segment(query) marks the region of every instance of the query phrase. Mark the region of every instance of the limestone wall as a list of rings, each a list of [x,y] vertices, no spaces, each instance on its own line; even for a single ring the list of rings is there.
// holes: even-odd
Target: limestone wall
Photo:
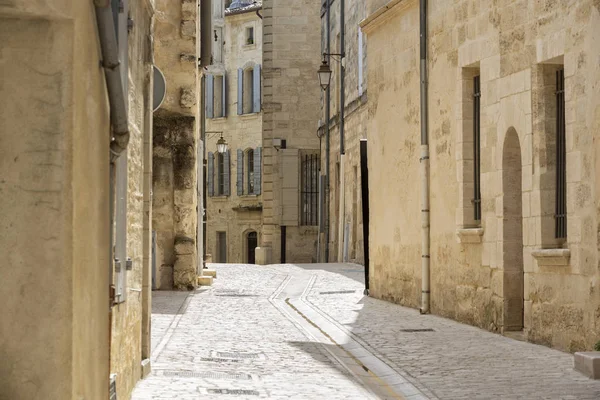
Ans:
[[[156,40],[154,47],[155,63],[165,75],[167,91],[164,103],[154,114],[153,147],[153,225],[157,235],[156,286],[160,289],[187,289],[195,287],[198,264],[196,246],[197,224],[197,153],[198,128],[196,122],[198,111],[197,46],[196,46],[198,7],[198,0],[184,0],[175,3],[167,0],[156,0],[155,36]]]
[[[146,7],[143,2],[129,2],[129,14],[135,22],[135,28],[129,32],[129,91],[128,104],[130,127],[130,140],[127,151],[128,174],[127,221],[127,255],[133,262],[133,269],[127,272],[127,300],[112,307],[110,372],[116,374],[118,398],[128,398],[138,380],[142,378],[141,360],[151,357],[148,350],[142,352],[142,341],[149,342],[149,329],[142,334],[142,318],[148,318],[150,313],[149,304],[143,304],[143,296],[148,296],[151,289],[144,280],[148,280],[151,267],[151,249],[148,242],[151,215],[145,202],[149,200],[149,194],[151,181],[144,176],[150,173],[152,159],[149,155],[149,143],[152,133],[152,99],[151,88],[152,66],[151,25],[154,9]]]
[[[573,351],[589,348],[600,336],[598,314],[600,296],[598,292],[597,209],[594,200],[596,153],[592,144],[600,116],[597,91],[600,73],[596,60],[600,51],[594,44],[600,33],[598,6],[588,0],[569,5],[552,2],[464,1],[455,3],[429,2],[429,129],[431,164],[431,311],[494,331],[510,329],[511,290],[522,290],[524,335],[531,341]],[[418,307],[421,289],[419,144],[420,140],[419,83],[419,24],[418,1],[389,1],[389,8],[365,24],[369,45],[369,160],[371,192],[371,289],[374,296]],[[568,235],[565,244],[553,240],[553,209],[554,128],[554,69],[565,67]],[[482,221],[472,220],[473,91],[472,77],[481,75],[481,171]],[[508,211],[514,198],[520,198],[522,234],[508,230]],[[522,235],[522,266],[509,246]],[[521,164],[521,188],[515,180],[505,180],[511,168]],[[508,137],[518,137],[518,146],[510,150]],[[515,268],[522,268],[521,277],[510,273]],[[558,247],[566,250],[544,250]]]
[[[344,229],[348,226],[348,261],[364,263],[360,161],[360,139],[367,137],[367,42],[366,34],[361,36],[359,24],[366,16],[366,2],[358,0],[346,0],[345,15],[345,126],[344,130],[345,146],[345,170],[344,181],[345,185],[344,208]],[[339,132],[340,112],[340,66],[336,56],[330,59],[330,68],[334,71],[331,79],[330,138],[330,187],[329,206],[330,242],[329,261],[338,261],[338,251],[340,244],[339,228],[341,184],[337,170],[340,159],[340,136]],[[332,53],[340,53],[340,2],[333,2],[330,11],[330,43]],[[325,106],[323,101],[320,131],[322,146],[322,174],[325,174],[326,157],[325,152]],[[323,13],[321,20],[321,38],[323,49],[326,45],[326,15]]]
[[[210,132],[223,131],[223,136],[227,140],[230,153],[230,196],[208,196],[207,201],[207,254],[211,254],[214,262],[221,261],[218,254],[217,232],[225,232],[227,244],[227,262],[242,263],[248,262],[247,255],[247,233],[254,231],[261,237],[261,211],[255,209],[262,205],[262,195],[249,194],[246,186],[247,166],[244,165],[244,192],[240,197],[237,191],[237,150],[244,151],[244,164],[247,162],[246,155],[248,149],[255,149],[262,146],[262,112],[241,115],[237,114],[238,92],[238,69],[253,65],[262,65],[262,22],[254,10],[243,14],[226,15],[224,19],[224,36],[223,63],[216,63],[207,69],[207,74],[226,75],[226,117],[206,119],[206,130]],[[216,143],[221,135],[217,133],[207,133],[206,152],[217,155]],[[254,45],[246,44],[246,30],[249,26],[254,28]],[[213,181],[216,188],[216,162]],[[252,207],[256,210],[251,211],[244,207]],[[254,166],[257,171],[259,166]]]
[[[278,262],[281,258],[281,227],[284,223],[288,225],[286,242],[288,249],[296,249],[286,253],[286,262],[297,262],[316,258],[317,227],[297,228],[299,222],[291,216],[284,221],[283,191],[283,179],[289,182],[301,181],[294,171],[288,176],[282,167],[283,159],[282,152],[275,149],[272,144],[272,138],[286,139],[289,150],[319,150],[319,141],[316,134],[318,126],[320,98],[316,72],[320,64],[320,30],[314,28],[320,25],[319,7],[315,7],[313,0],[264,0],[263,5],[263,130],[262,134],[263,146],[263,232],[259,245],[272,248],[272,262]],[[307,230],[312,233],[304,236],[299,234],[302,229]],[[295,208],[289,210],[290,215],[296,212]]]

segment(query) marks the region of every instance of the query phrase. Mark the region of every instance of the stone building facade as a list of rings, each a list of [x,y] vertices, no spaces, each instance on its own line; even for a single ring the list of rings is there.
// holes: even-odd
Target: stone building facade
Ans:
[[[262,21],[260,17],[261,3],[229,3],[213,2],[213,13],[217,40],[213,43],[213,64],[204,71],[205,79],[206,148],[207,160],[207,252],[215,262],[256,263],[255,252],[261,234],[262,198],[261,193],[262,137],[261,82],[262,50]],[[222,135],[228,144],[228,151],[221,155],[217,150],[217,141]]]
[[[261,264],[275,262],[288,262],[299,263],[316,261],[318,230],[317,222],[318,198],[319,140],[317,136],[320,100],[316,74],[320,64],[320,31],[314,28],[320,25],[319,6],[312,0],[297,0],[293,1],[263,0],[263,45],[262,92],[263,103],[262,146],[263,161],[262,170],[262,231],[257,250],[257,262]]]
[[[197,226],[198,182],[197,157],[199,130],[196,122],[199,114],[198,65],[199,48],[197,44],[199,4],[197,0],[182,0],[176,4],[168,0],[156,0],[157,14],[155,24],[155,63],[165,76],[167,90],[164,102],[154,114],[153,149],[153,227],[156,237],[156,245],[154,287],[158,289],[191,289],[196,287],[199,266],[198,257]]]
[[[152,112],[151,107],[153,1],[124,1],[121,12],[110,9],[110,2],[85,2],[64,0],[34,1],[9,0],[0,3],[0,95],[6,100],[0,112],[0,158],[3,172],[0,187],[4,199],[0,208],[0,250],[8,257],[0,268],[4,283],[0,292],[6,300],[0,324],[0,353],[3,363],[0,369],[1,397],[9,399],[107,399],[111,383],[119,398],[127,398],[136,382],[149,370],[150,260],[151,221],[150,217]]]
[[[585,0],[576,2],[488,1],[429,1],[427,16],[428,123],[430,171],[426,177],[429,183],[431,312],[498,332],[517,331],[530,341],[570,351],[589,349],[600,337],[600,303],[598,242],[600,194],[598,190],[600,107],[600,46],[600,10],[597,2]],[[414,0],[371,0],[367,2],[368,17],[361,25],[368,37],[369,49],[368,77],[369,85],[368,126],[370,184],[378,189],[370,192],[371,295],[417,308],[422,291],[421,252],[421,122],[419,64],[419,2]]]
[[[325,215],[325,224],[329,223],[329,262],[338,261],[364,263],[361,187],[360,178],[360,139],[365,139],[367,135],[367,40],[359,24],[366,16],[366,2],[361,0],[345,0],[345,47],[342,52],[341,46],[340,0],[332,0],[330,4],[330,53],[344,54],[345,81],[344,154],[341,158],[340,139],[340,95],[341,85],[340,70],[342,63],[339,56],[329,57],[329,65],[332,71],[330,90],[330,167],[328,214],[329,218]],[[319,135],[321,142],[321,174],[326,175],[326,117],[325,96],[322,92],[322,114]],[[321,53],[327,53],[327,26],[326,1],[322,1],[321,16]],[[325,260],[325,246],[320,246],[321,260]],[[325,235],[321,233],[321,243],[325,242]]]

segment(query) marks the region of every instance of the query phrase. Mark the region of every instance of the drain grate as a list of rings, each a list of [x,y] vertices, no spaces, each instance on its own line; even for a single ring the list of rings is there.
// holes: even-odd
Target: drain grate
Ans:
[[[355,293],[355,290],[343,290],[341,291],[329,291],[321,292],[319,293],[323,295],[334,294],[346,294]]]
[[[221,363],[232,362],[237,363],[242,361],[238,359],[231,359],[212,357],[205,357],[200,359],[202,360],[200,361],[207,362],[212,362]]]
[[[435,332],[435,330],[430,328],[423,328],[419,329],[401,329],[400,331],[409,333],[424,332]]]
[[[211,394],[237,395],[244,395],[259,396],[259,392],[255,390],[233,389],[207,389],[207,392]]]
[[[259,358],[259,354],[255,353],[250,353],[228,352],[216,352],[217,358],[221,358],[244,359],[257,359]]]
[[[235,380],[251,380],[252,378],[249,374],[231,374],[216,372],[204,372],[200,373],[191,371],[165,371],[163,376],[176,377],[191,378],[212,379]]]

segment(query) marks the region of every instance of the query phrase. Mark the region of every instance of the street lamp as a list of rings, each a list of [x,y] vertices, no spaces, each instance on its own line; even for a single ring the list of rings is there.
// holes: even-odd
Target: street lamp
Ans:
[[[226,153],[228,149],[228,145],[227,141],[223,138],[223,131],[206,131],[205,134],[220,134],[220,137],[217,142],[217,149],[218,153]],[[211,135],[207,138],[215,137]]]
[[[320,83],[321,88],[326,91],[328,87],[329,87],[331,78],[332,72],[327,61],[325,57],[324,58],[320,67],[318,71],[318,75]]]
[[[228,144],[226,140],[223,137],[221,133],[221,136],[217,142],[217,149],[219,153],[226,153],[228,148]]]

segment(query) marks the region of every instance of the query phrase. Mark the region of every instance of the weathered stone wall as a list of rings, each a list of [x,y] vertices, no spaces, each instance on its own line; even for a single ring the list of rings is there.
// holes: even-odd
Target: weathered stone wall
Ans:
[[[254,231],[261,237],[261,212],[244,210],[243,207],[258,207],[262,205],[262,195],[251,195],[245,190],[243,196],[238,196],[236,184],[237,162],[237,149],[245,150],[262,146],[262,112],[242,115],[237,114],[238,69],[253,64],[262,65],[262,22],[254,10],[246,13],[224,16],[224,40],[223,63],[216,63],[208,68],[207,72],[213,74],[226,74],[226,99],[227,103],[226,118],[210,118],[206,120],[206,130],[210,132],[222,131],[230,152],[230,196],[213,196],[207,198],[207,254],[211,254],[214,262],[218,262],[217,232],[225,232],[227,240],[227,262],[242,263],[247,262],[247,232]],[[217,154],[217,141],[221,135],[209,132],[206,143],[206,152]],[[245,44],[245,29],[250,26],[254,27],[254,45]],[[216,164],[215,162],[214,180],[216,188]]]
[[[491,330],[503,331],[507,326],[507,292],[522,284],[525,334],[529,340],[570,351],[588,349],[600,337],[599,320],[597,204],[594,168],[598,165],[594,139],[600,119],[598,88],[600,77],[597,42],[600,34],[600,10],[592,0],[566,4],[549,1],[486,1],[477,3],[465,2],[434,2],[429,3],[429,128],[431,167],[431,311]],[[391,1],[387,10],[374,15],[364,26],[369,42],[369,162],[371,193],[371,291],[374,296],[418,307],[421,287],[419,146],[420,142],[419,75],[419,20],[418,1]],[[546,239],[554,234],[551,220],[553,188],[552,172],[555,151],[550,139],[554,134],[550,103],[555,102],[551,70],[565,66],[568,236],[564,244]],[[472,76],[481,76],[481,170],[482,222],[472,221],[472,192]],[[509,205],[517,195],[521,200],[523,265],[506,250],[520,236],[517,231],[506,231]],[[522,166],[521,187],[505,179],[511,166],[518,166],[519,158]],[[518,136],[518,147],[509,153],[508,134]],[[522,279],[510,273],[514,267],[523,268]],[[370,12],[383,2],[369,1]],[[546,250],[560,245],[566,251]]]
[[[157,10],[155,25],[155,63],[161,70],[165,76],[167,84],[167,93],[161,108],[154,113],[153,150],[153,223],[157,236],[155,285],[160,289],[189,289],[195,287],[198,266],[196,245],[197,227],[197,129],[196,120],[198,111],[197,58],[196,47],[198,0],[183,0],[175,4],[167,0],[158,0],[156,4]]]
[[[151,116],[152,112],[151,93],[152,62],[151,25],[154,10],[145,6],[149,3],[139,2],[129,2],[129,14],[135,22],[135,28],[129,32],[129,93],[128,102],[130,141],[127,149],[128,177],[127,204],[127,256],[132,259],[133,267],[131,271],[127,271],[127,300],[112,307],[112,314],[110,368],[111,373],[116,373],[117,391],[119,398],[128,398],[137,382],[142,376],[141,365],[142,359],[142,320],[144,313],[149,313],[149,307],[144,312],[142,302],[144,277],[150,270],[150,247],[144,244],[144,238],[149,233],[144,231],[144,226],[149,226],[151,215],[144,210],[144,193],[149,191],[150,181],[143,176],[151,169],[151,159],[145,156],[145,143],[150,139],[152,130]]]
[[[344,181],[345,185],[344,208],[344,226],[348,226],[348,261],[364,263],[360,161],[360,139],[366,138],[367,122],[367,46],[366,34],[360,39],[359,24],[366,16],[366,2],[359,0],[346,0],[345,13],[345,125],[344,129],[345,155],[345,168]],[[337,175],[337,166],[340,161],[340,136],[339,132],[340,112],[340,79],[338,57],[330,59],[330,68],[334,71],[331,79],[330,122],[330,171],[329,222],[330,226],[329,261],[338,261],[339,236],[339,205],[341,190],[341,183]],[[331,53],[341,53],[340,44],[340,1],[331,4],[330,15]],[[322,143],[322,174],[325,174],[326,159],[325,150],[325,106],[323,101],[322,108],[322,125],[319,130]],[[326,48],[326,15],[323,13],[321,20],[321,39],[323,48]],[[358,51],[361,44],[363,49]]]
[[[272,256],[271,262],[278,262],[281,258],[281,225],[285,223],[288,227],[287,232],[287,248],[294,251],[287,251],[286,262],[298,262],[316,258],[317,227],[296,227],[299,223],[298,218],[284,222],[283,179],[300,181],[300,176],[285,176],[285,172],[282,168],[282,152],[275,149],[272,143],[273,138],[285,139],[289,150],[319,150],[319,141],[315,133],[318,127],[320,95],[316,75],[320,62],[320,30],[314,28],[320,25],[320,10],[313,0],[264,0],[263,5],[263,128],[262,136],[263,144],[263,231],[259,246],[271,248]],[[304,230],[312,231],[310,235],[299,235]],[[293,215],[295,210],[289,210]]]

